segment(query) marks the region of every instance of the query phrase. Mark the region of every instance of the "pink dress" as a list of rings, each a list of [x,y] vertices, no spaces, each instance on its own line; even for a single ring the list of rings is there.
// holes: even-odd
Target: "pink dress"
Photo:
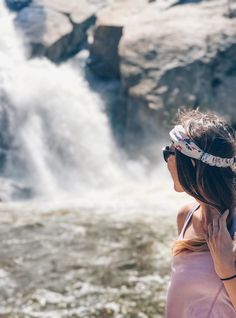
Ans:
[[[168,286],[167,293],[166,309],[165,318],[236,318],[236,311],[231,302],[223,283],[215,273],[213,260],[209,251],[205,251],[203,252],[183,252],[175,256],[173,256],[171,266],[171,278]],[[178,239],[181,240],[194,212],[199,207],[198,203],[190,210]],[[236,229],[236,212],[230,232],[232,234]]]

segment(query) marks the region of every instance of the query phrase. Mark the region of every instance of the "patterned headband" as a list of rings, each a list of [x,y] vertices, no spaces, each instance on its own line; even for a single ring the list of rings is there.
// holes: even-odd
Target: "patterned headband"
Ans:
[[[169,134],[171,139],[174,144],[174,147],[182,153],[189,157],[197,159],[211,166],[224,167],[233,167],[234,164],[236,164],[236,157],[228,158],[224,158],[215,156],[205,152],[198,147],[188,136],[183,126],[179,125],[176,125],[170,132]]]

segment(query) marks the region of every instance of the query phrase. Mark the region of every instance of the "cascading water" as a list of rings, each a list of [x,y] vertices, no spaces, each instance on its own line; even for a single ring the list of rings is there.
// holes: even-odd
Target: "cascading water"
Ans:
[[[108,120],[104,111],[102,101],[91,91],[80,73],[73,70],[69,65],[57,66],[45,59],[37,59],[27,60],[25,51],[21,37],[14,28],[11,14],[5,11],[1,3],[0,22],[2,29],[6,30],[0,40],[0,71],[1,112],[5,114],[1,124],[2,136],[2,148],[5,152],[2,156],[2,177],[31,190],[34,194],[41,195],[57,196],[60,191],[81,191],[87,187],[94,188],[108,187],[112,184],[116,184],[124,181],[124,175],[118,164],[120,157],[112,137]],[[6,141],[5,150],[3,143],[4,137]]]
[[[27,59],[27,51],[25,47],[22,34],[14,26],[14,16],[5,9],[3,2],[0,2],[0,28],[5,30],[0,39],[0,109],[1,113],[0,122],[0,198],[7,201],[26,197],[56,200],[71,197],[84,206],[88,203],[97,207],[99,201],[106,204],[110,200],[113,206],[123,203],[125,207],[131,202],[140,207],[148,204],[165,206],[165,202],[170,190],[170,179],[166,179],[167,169],[163,170],[163,166],[153,168],[149,167],[146,176],[145,157],[143,162],[135,162],[128,159],[124,152],[119,149],[114,141],[105,108],[101,98],[90,89],[81,70],[75,69],[69,63],[59,66],[55,65],[45,58]],[[158,144],[155,151],[160,152],[161,148]]]

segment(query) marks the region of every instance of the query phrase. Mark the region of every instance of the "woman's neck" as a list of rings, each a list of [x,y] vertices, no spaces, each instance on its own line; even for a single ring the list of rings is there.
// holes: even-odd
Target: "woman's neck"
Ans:
[[[195,217],[193,221],[194,224],[195,222],[195,225],[202,228],[202,230],[207,231],[207,228],[208,224],[212,223],[213,218],[217,218],[220,216],[218,211],[217,209],[198,201],[199,205],[200,204],[199,208],[195,211],[194,215]]]

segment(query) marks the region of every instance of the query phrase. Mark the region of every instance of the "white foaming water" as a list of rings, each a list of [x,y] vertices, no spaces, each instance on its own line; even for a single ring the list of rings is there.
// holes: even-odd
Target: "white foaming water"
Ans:
[[[92,188],[105,187],[124,181],[124,174],[118,167],[118,162],[120,158],[112,138],[108,120],[103,110],[103,105],[100,99],[90,91],[81,75],[75,72],[67,65],[59,67],[44,59],[26,60],[23,45],[13,26],[13,16],[5,11],[1,2],[0,25],[5,31],[0,40],[1,56],[0,60],[1,80],[1,92],[7,103],[5,110],[10,118],[12,127],[8,127],[9,131],[14,131],[14,135],[4,170],[4,177],[25,183],[27,187],[31,188],[38,194],[58,195],[58,192],[65,190],[78,191],[88,186]]]
[[[164,203],[169,194],[169,181],[164,182],[159,171],[145,179],[145,167],[141,164],[128,161],[124,154],[118,150],[113,139],[108,119],[105,113],[103,103],[98,96],[90,90],[83,77],[78,71],[74,71],[69,65],[57,66],[46,59],[37,59],[27,60],[24,46],[20,36],[13,27],[13,16],[6,11],[2,2],[0,2],[0,27],[4,31],[0,38],[0,83],[1,113],[6,113],[8,121],[7,134],[11,135],[7,158],[2,175],[5,179],[15,183],[19,186],[31,189],[37,198],[48,198],[52,201],[64,200],[68,203],[72,198],[84,206],[97,206],[99,201],[102,207],[105,201],[115,206],[122,204],[127,207],[130,202],[135,202],[136,207],[140,202],[141,206],[160,200]],[[139,184],[135,184],[134,180],[139,180]]]

